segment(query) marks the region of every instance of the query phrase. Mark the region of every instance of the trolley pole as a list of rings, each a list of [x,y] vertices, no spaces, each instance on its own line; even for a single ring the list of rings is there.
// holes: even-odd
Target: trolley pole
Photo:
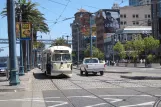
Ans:
[[[16,67],[17,63],[16,48],[16,39],[15,24],[15,10],[14,6],[15,6],[14,0],[7,0],[7,16],[8,26],[8,30],[9,46],[9,56],[10,72],[10,80],[9,84],[12,85],[16,85],[20,84],[19,78],[18,71]]]

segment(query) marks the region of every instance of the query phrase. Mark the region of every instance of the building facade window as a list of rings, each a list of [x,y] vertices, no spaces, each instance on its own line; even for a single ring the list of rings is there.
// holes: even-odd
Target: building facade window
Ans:
[[[133,25],[135,25],[135,21],[133,21]]]
[[[145,18],[147,18],[147,14],[145,14]]]
[[[126,23],[128,22],[124,21],[124,25],[128,24]]]
[[[126,14],[124,14],[124,18],[126,18]]]
[[[151,18],[150,14],[149,13],[148,18]]]
[[[135,18],[135,14],[133,14],[133,18]]]
[[[139,25],[139,22],[137,20],[136,25]]]
[[[120,18],[123,18],[123,15],[121,13]]]
[[[121,20],[121,25],[123,25],[123,22]]]
[[[140,15],[136,14],[136,18],[139,18],[139,16]]]

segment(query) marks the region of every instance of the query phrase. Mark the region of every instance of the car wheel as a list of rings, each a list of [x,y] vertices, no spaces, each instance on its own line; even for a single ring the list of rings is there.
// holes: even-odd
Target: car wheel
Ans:
[[[94,75],[97,75],[97,72],[93,72]]]
[[[82,77],[83,73],[83,72],[80,68],[80,74]]]
[[[104,73],[103,71],[100,71],[100,74],[101,76],[105,74]]]
[[[86,71],[85,70],[85,75],[88,76],[88,72]]]

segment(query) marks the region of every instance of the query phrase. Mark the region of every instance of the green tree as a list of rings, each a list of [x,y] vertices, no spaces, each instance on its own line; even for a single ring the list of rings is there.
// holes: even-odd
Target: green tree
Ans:
[[[133,42],[131,41],[127,41],[124,46],[126,53],[126,54],[129,58],[129,63],[130,61],[130,57],[132,57],[132,53],[133,49],[132,46],[133,48]]]
[[[123,45],[123,44],[120,43],[122,42],[118,42],[113,46],[115,47],[113,47],[115,52],[117,52],[121,60],[122,59],[126,57],[125,49]]]
[[[139,55],[143,52],[145,47],[144,42],[144,41],[139,34],[137,37],[136,37],[131,41],[127,41],[125,45],[124,46],[127,53],[129,57],[132,57],[135,63],[134,62],[135,65],[133,66],[136,66],[136,61]]]
[[[148,61],[150,64],[152,61],[151,59],[154,59],[154,56],[153,57],[151,56],[151,51],[159,47],[160,43],[159,40],[155,39],[152,36],[144,38],[144,45],[145,45],[144,51],[145,51],[145,56],[148,56],[147,59],[150,60]],[[149,61],[150,61],[150,62]]]
[[[160,43],[159,40],[155,39],[151,36],[149,37],[144,38],[144,43],[145,47],[144,50],[149,51],[150,51],[159,47]]]
[[[105,59],[104,58],[104,53],[97,48],[93,46],[92,48],[93,56],[93,57],[97,57],[98,58],[101,60]],[[90,57],[90,46],[88,46],[84,52],[85,57]]]
[[[145,47],[143,39],[142,40],[141,36],[139,36],[135,38],[132,42],[132,50],[133,50],[131,54],[134,60],[138,60],[137,59],[139,55],[140,54],[142,54],[140,53],[144,51],[144,47]]]
[[[48,26],[45,22],[45,18],[44,18],[42,13],[36,8],[37,4],[35,3],[29,2],[26,0],[20,0],[20,9],[22,9],[22,22],[31,22],[33,26],[32,25],[33,31],[33,40],[36,41],[37,39],[37,31],[43,32],[45,33],[49,32],[49,30]],[[26,66],[26,41],[23,41],[23,54],[24,52],[23,57],[24,67],[27,67]],[[7,16],[7,8],[5,7],[1,13],[2,18],[3,17]],[[17,9],[15,12],[16,12],[16,19],[14,20],[18,21],[18,17],[19,18],[17,13]],[[30,52],[30,62],[32,62],[32,56],[31,58],[32,51],[31,51]],[[31,50],[33,49],[31,49],[32,45],[30,40],[30,47],[29,45],[30,50]],[[35,59],[35,63],[37,59],[37,58],[36,56]],[[37,56],[37,53],[34,54]],[[25,68],[25,72],[26,70],[26,68]]]
[[[64,45],[66,46],[67,45],[67,41],[62,37],[57,38],[56,41],[55,39],[51,45],[54,46],[61,45],[59,46]]]
[[[34,42],[33,48],[36,49],[41,50],[45,49],[45,44],[42,42],[35,41],[37,42]]]

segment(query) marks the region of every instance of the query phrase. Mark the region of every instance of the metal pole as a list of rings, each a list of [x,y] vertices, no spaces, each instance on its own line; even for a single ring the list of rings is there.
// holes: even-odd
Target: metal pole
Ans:
[[[77,34],[78,32],[77,37],[77,42],[78,40],[77,44],[78,42],[77,46],[78,45],[77,47],[78,51],[77,49],[78,53],[77,60],[77,68],[79,65],[79,33],[78,24],[77,27]]]
[[[67,34],[66,38],[67,36],[67,45],[68,43],[68,38],[69,36]]]
[[[91,42],[93,42],[92,39],[92,21],[91,23],[92,19],[91,16],[92,18],[92,14],[90,14],[90,57],[94,56],[93,55],[92,48],[93,43]]]
[[[19,71],[19,75],[22,76],[25,74],[24,71],[23,58],[23,50],[21,36],[22,38],[22,20],[21,7],[20,10],[20,15],[19,13],[20,17],[19,15],[20,28],[20,39],[19,37],[20,41],[20,64]],[[20,1],[19,2],[20,4]]]
[[[29,40],[26,41],[27,45],[27,71],[30,71],[30,63],[29,50]]]
[[[32,43],[31,47],[32,51],[31,49],[32,57],[32,68],[34,68],[34,58],[33,45],[33,23],[32,25],[32,39],[31,37],[32,41],[31,45]]]
[[[114,62],[114,35],[112,35],[113,37],[112,46],[113,44],[113,64]]]
[[[7,0],[7,13],[8,27],[8,31],[9,47],[9,54],[10,70],[10,80],[9,84],[12,85],[16,85],[20,84],[18,72],[16,65],[17,65],[17,61],[16,50],[16,39],[15,24],[15,15],[14,0]]]

